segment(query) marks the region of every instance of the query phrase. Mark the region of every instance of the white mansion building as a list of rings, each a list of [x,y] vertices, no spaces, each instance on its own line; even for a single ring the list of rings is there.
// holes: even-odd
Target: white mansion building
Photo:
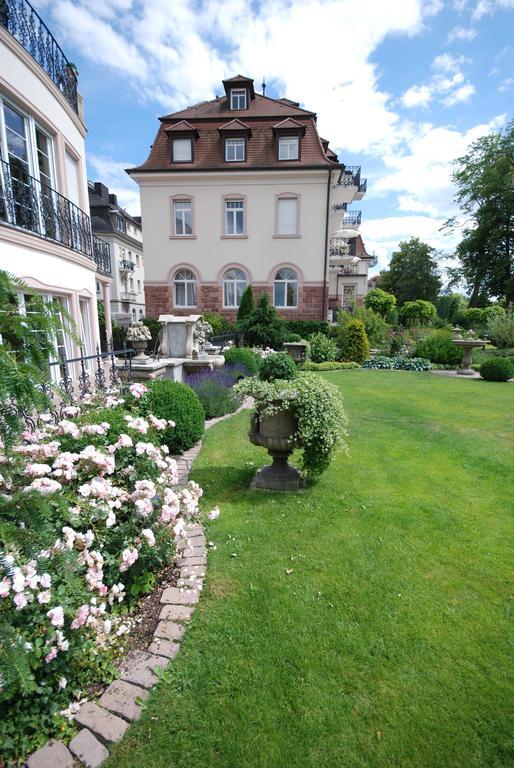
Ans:
[[[57,350],[68,358],[76,357],[81,347],[84,355],[93,353],[99,340],[96,288],[97,280],[107,309],[106,318],[107,333],[110,337],[110,297],[111,271],[108,245],[91,235],[85,163],[84,137],[86,130],[83,120],[82,101],[77,91],[77,77],[74,65],[69,63],[58,44],[27,0],[4,0],[0,6],[0,178],[0,268],[14,274],[49,299],[58,301],[75,321],[80,341],[80,346],[66,333],[56,339]],[[51,367],[53,379],[60,378],[59,365]],[[24,311],[25,296],[19,292],[20,311]]]
[[[240,75],[223,81],[225,95],[161,118],[161,123],[147,161],[127,172],[140,185],[142,216],[144,223],[146,313],[151,316],[168,313],[215,311],[233,319],[246,285],[252,284],[256,296],[266,292],[282,315],[289,318],[326,319],[329,307],[361,300],[367,291],[367,270],[372,263],[359,236],[352,246],[335,241],[334,232],[358,228],[360,212],[346,210],[350,202],[362,198],[367,185],[357,168],[346,168],[317,132],[316,115],[288,99],[273,99],[255,92],[252,79]]]

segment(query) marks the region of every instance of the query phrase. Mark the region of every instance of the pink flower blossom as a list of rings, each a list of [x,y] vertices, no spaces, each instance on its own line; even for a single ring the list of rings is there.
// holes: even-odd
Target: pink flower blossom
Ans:
[[[47,616],[51,622],[54,627],[62,627],[64,624],[64,612],[62,606],[58,606],[52,609],[47,612]]]
[[[138,557],[138,550],[134,547],[130,547],[123,550],[122,555],[122,562],[119,568],[120,572],[125,572],[137,561]]]
[[[119,435],[118,439],[115,444],[114,443],[115,448],[125,448],[133,446],[133,441],[131,437],[124,433]]]
[[[154,547],[155,545],[155,536],[152,530],[148,528],[147,529],[142,529],[141,534],[145,539],[150,547]]]
[[[30,477],[41,477],[49,473],[50,473],[51,469],[50,465],[41,463],[28,463],[25,468],[25,474]]]
[[[88,617],[90,609],[88,605],[84,603],[78,610],[76,614],[74,619],[71,624],[71,629],[77,629],[81,627],[86,621]]]
[[[2,598],[6,598],[9,594],[10,589],[10,585],[9,581],[7,577],[4,577],[0,583],[0,597]]]
[[[51,576],[47,573],[42,574],[42,575],[40,579],[40,583],[42,588],[46,589],[50,588],[51,584]]]
[[[130,393],[137,399],[141,398],[145,394],[148,392],[148,388],[144,384],[138,383],[133,383],[129,388]]]
[[[50,652],[49,652],[45,658],[45,661],[47,664],[51,662],[56,657],[58,653],[57,648],[53,647],[52,648]]]
[[[45,495],[53,493],[63,489],[60,483],[50,478],[44,477],[34,479],[32,483],[24,489],[27,492],[34,490],[40,493]]]
[[[26,594],[23,592],[18,592],[14,597],[13,601],[15,605],[17,610],[20,610],[26,606],[28,602]]]
[[[47,604],[50,602],[51,596],[51,592],[48,590],[39,593],[37,597],[39,603],[42,604]]]

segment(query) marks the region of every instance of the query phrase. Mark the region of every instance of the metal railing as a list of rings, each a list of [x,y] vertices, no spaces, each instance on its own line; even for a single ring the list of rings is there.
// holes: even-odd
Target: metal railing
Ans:
[[[124,259],[123,258],[120,262],[120,269],[124,270],[133,271],[135,270],[135,263]]]
[[[98,238],[92,238],[89,216],[73,203],[55,190],[28,174],[21,162],[16,161],[12,164],[0,160],[0,223],[17,227],[58,243],[81,253],[96,262],[101,273],[111,275],[111,268],[108,244]]]
[[[239,342],[239,335],[236,331],[231,333],[229,333],[214,335],[208,339],[208,343],[214,346],[218,346],[222,348],[222,349],[227,346],[228,342],[232,341],[237,346]]]
[[[77,78],[73,67],[67,59],[62,50],[37,12],[27,0],[0,0],[0,23],[23,47],[42,68],[47,74],[74,110],[78,115]]]
[[[359,192],[361,193],[365,193],[367,190],[367,179],[363,179],[360,183],[359,188]]]
[[[340,182],[342,186],[353,186],[360,187],[360,180],[361,166],[346,166],[343,172]]]
[[[111,260],[109,244],[96,236],[96,235],[92,235],[93,255],[93,259],[97,266],[99,273],[110,277],[112,274]]]
[[[359,226],[361,223],[361,211],[349,211],[344,214],[341,223],[341,227],[343,230],[345,226]]]
[[[135,301],[137,298],[137,292],[135,291],[121,291],[120,294],[120,299],[123,301]]]

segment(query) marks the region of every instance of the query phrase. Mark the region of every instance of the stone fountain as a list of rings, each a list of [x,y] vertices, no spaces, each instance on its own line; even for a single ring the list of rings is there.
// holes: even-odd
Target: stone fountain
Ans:
[[[472,361],[472,349],[480,347],[484,347],[487,342],[482,339],[476,339],[472,330],[468,338],[463,338],[461,335],[461,329],[457,327],[452,329],[453,336],[453,343],[464,349],[463,368],[458,370],[456,374],[471,376],[475,374],[471,367]]]

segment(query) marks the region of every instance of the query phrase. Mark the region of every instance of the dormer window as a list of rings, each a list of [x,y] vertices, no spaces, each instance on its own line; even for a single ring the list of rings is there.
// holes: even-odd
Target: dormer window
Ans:
[[[244,162],[246,158],[246,141],[244,137],[239,137],[237,138],[229,138],[225,139],[225,160],[228,162]]]
[[[192,138],[189,137],[185,138],[172,138],[172,162],[177,163],[188,163],[192,162],[193,157],[192,142]]]
[[[237,89],[230,89],[230,110],[243,110],[247,109],[247,89],[245,88]]]
[[[299,136],[280,136],[278,140],[278,160],[299,160]]]

